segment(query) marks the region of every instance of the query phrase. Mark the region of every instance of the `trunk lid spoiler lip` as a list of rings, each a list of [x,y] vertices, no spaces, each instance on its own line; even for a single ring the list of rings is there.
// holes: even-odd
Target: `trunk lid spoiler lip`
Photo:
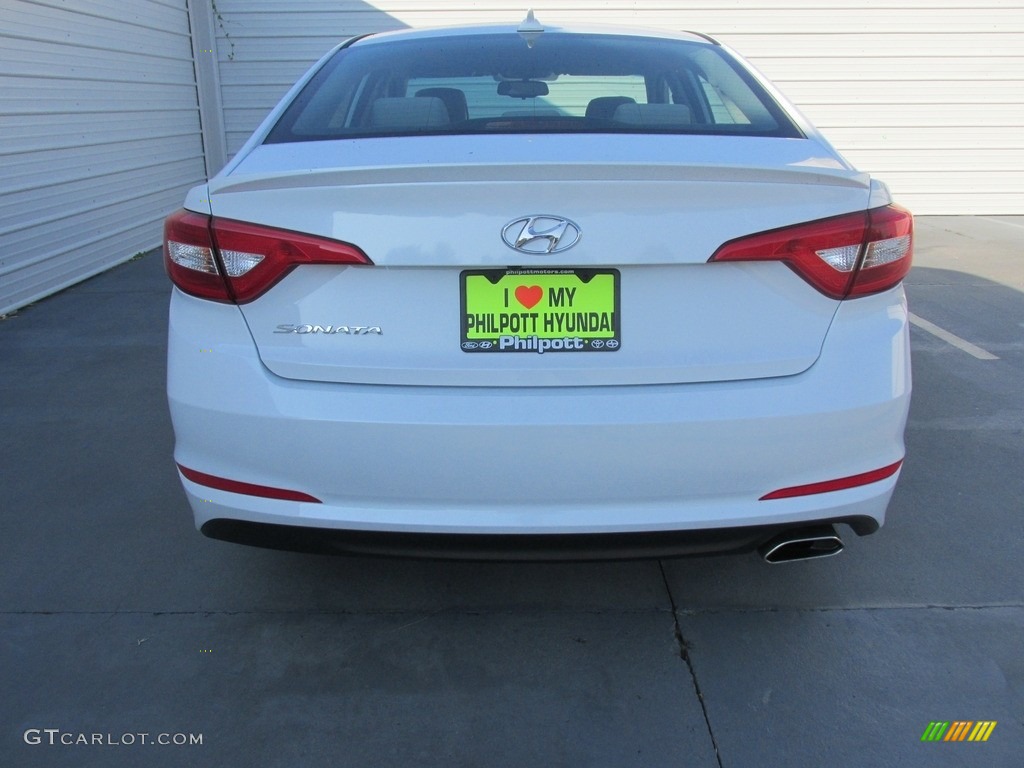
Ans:
[[[550,180],[636,181],[725,180],[868,187],[869,175],[860,172],[826,143],[811,138],[795,139],[707,135],[613,134],[499,134],[347,139],[254,145],[242,158],[238,157],[209,182],[212,195],[252,189],[368,185],[418,182],[489,181],[527,181],[539,183]]]
[[[871,186],[869,174],[824,167],[812,161],[780,167],[768,167],[745,164],[682,163],[642,164],[627,162],[598,163],[570,162],[494,163],[427,163],[397,166],[391,165],[336,167],[321,169],[297,169],[245,174],[236,172],[227,177],[210,180],[209,189],[211,195],[263,190],[321,187],[350,187],[407,184],[502,182],[542,182],[546,180],[572,180],[578,182],[627,181],[654,182],[704,181],[745,183],[754,182],[766,183],[837,186],[867,189]]]

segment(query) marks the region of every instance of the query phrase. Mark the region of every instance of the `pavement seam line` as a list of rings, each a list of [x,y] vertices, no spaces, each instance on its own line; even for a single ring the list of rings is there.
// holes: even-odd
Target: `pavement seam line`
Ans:
[[[429,609],[370,610],[359,611],[347,610],[320,610],[314,611],[269,609],[265,610],[164,610],[160,611],[131,609],[101,610],[0,610],[0,617],[19,616],[150,616],[154,617],[173,616],[294,616],[395,617],[421,615]],[[698,616],[733,614],[859,612],[892,611],[982,611],[1012,609],[1024,609],[1024,603],[998,603],[961,605],[939,604],[906,604],[850,606],[789,606],[744,606],[713,608],[677,608],[670,590],[669,599],[675,615]],[[516,615],[522,613],[556,613],[561,615],[569,611],[565,608],[527,608],[520,610],[495,610],[488,608],[445,608],[452,615]],[[650,614],[654,609],[588,608],[571,611],[577,615],[614,615],[629,616]],[[666,576],[662,567],[663,581]]]
[[[675,639],[678,647],[680,657],[686,664],[694,690],[698,700],[705,723],[714,751],[717,764],[719,768],[724,768],[718,744],[712,727],[702,691],[689,652],[688,645],[682,633],[679,621],[679,615],[676,604],[665,570],[663,561],[659,559],[658,563],[669,600],[672,612]]]

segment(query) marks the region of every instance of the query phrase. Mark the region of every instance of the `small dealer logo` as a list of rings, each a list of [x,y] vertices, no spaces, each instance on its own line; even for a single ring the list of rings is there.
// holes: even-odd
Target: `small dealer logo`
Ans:
[[[544,338],[533,336],[522,338],[517,335],[502,335],[498,340],[498,351],[512,350],[517,351],[532,351],[541,354],[549,350],[585,350],[586,342],[581,338]]]
[[[931,721],[921,737],[921,742],[960,742],[964,741],[979,742],[988,741],[998,721]]]

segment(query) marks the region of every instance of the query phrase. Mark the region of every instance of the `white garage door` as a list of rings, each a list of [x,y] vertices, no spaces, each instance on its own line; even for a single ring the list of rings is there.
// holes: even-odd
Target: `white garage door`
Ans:
[[[162,218],[180,204],[187,188],[206,179],[186,0],[0,0],[0,314],[83,279],[160,243]]]

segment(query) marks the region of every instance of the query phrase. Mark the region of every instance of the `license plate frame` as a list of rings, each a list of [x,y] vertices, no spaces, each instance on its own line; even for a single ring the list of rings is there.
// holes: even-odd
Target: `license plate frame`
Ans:
[[[620,271],[613,268],[508,268],[463,270],[460,274],[461,348],[466,353],[492,353],[615,352],[621,348]]]

